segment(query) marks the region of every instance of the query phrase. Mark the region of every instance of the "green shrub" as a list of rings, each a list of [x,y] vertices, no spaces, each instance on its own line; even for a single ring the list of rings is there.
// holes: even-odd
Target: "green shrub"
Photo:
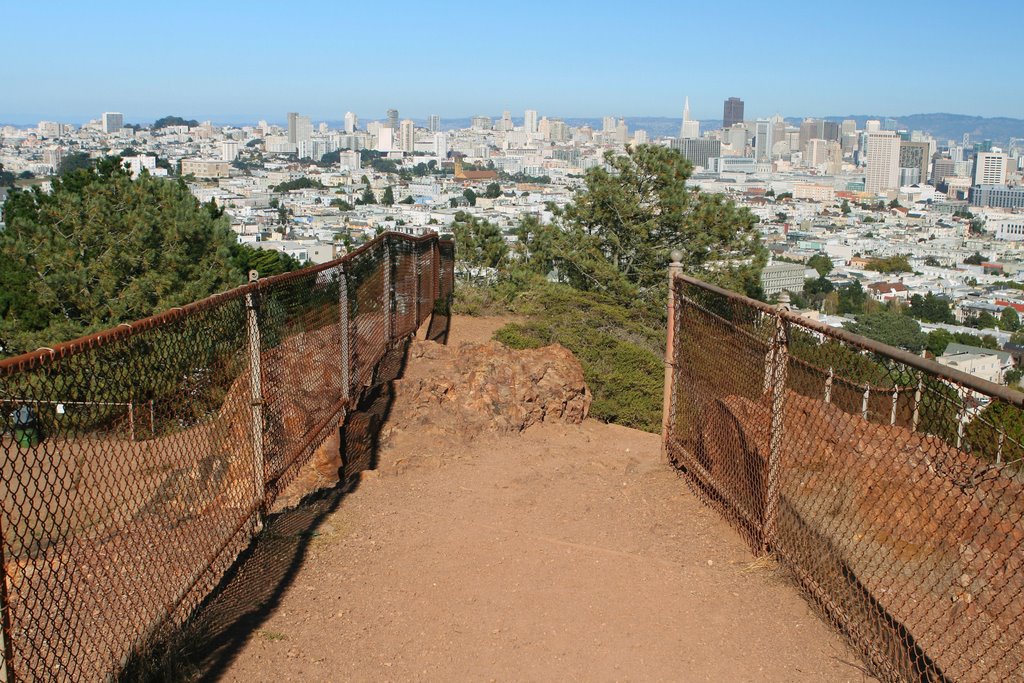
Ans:
[[[547,284],[522,293],[512,303],[513,312],[526,317],[525,322],[508,324],[496,332],[495,339],[513,348],[535,348],[557,342],[569,349],[580,361],[594,398],[590,414],[593,418],[651,432],[660,432],[662,412],[664,322],[656,312],[642,308],[628,308],[598,294],[576,290],[568,286]]]

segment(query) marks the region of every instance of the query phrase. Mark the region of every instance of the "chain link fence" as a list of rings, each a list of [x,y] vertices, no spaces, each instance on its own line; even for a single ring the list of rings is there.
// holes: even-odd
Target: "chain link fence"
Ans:
[[[1024,395],[910,354],[678,274],[672,277],[668,363],[670,380],[665,425],[666,451],[695,493],[729,520],[757,554],[772,552],[822,611],[860,650],[876,676],[891,681],[1018,681],[1024,668],[1024,444]]]
[[[260,529],[263,513],[378,378],[380,361],[431,317],[432,337],[445,337],[452,296],[453,245],[432,235],[420,239],[389,232],[337,261],[262,280],[160,315],[48,349],[0,362],[0,474],[3,656],[2,680],[96,680],[115,675],[157,636],[183,623]]]

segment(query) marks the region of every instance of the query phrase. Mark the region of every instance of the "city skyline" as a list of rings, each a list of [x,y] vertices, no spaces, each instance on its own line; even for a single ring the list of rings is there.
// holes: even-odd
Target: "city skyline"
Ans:
[[[952,2],[904,4],[898,17],[878,11],[889,6],[871,2],[854,14],[841,7],[823,6],[809,19],[796,3],[783,4],[764,15],[753,2],[734,5],[731,19],[710,7],[683,7],[650,1],[633,6],[633,37],[609,11],[574,2],[551,5],[524,1],[512,13],[460,3],[435,12],[398,0],[383,19],[368,6],[348,6],[342,11],[327,3],[309,3],[289,17],[297,22],[314,21],[320,33],[276,31],[280,17],[229,1],[212,6],[186,0],[171,9],[115,2],[101,17],[84,1],[62,6],[57,26],[51,15],[24,2],[0,11],[8,25],[26,28],[38,24],[50,32],[46,49],[40,49],[37,31],[17,30],[8,38],[9,50],[33,66],[9,72],[0,108],[1,122],[23,124],[52,117],[79,123],[110,110],[124,111],[128,121],[146,122],[173,112],[226,123],[278,118],[286,111],[302,111],[315,120],[339,120],[347,110],[378,118],[392,107],[411,117],[465,118],[475,114],[532,109],[567,118],[615,115],[677,117],[688,94],[695,120],[721,119],[723,101],[732,95],[744,99],[748,120],[770,116],[839,116],[847,112],[909,113],[948,112],[976,116],[1024,117],[1024,94],[1008,86],[999,69],[977,69],[975,60],[957,60],[937,68],[919,66],[906,56],[933,52],[936,42],[960,28]],[[1014,59],[1012,40],[973,40],[972,55],[987,64],[1012,64]],[[118,16],[146,35],[146,41],[97,40],[111,25]],[[991,5],[1003,24],[1024,18],[1024,8]]]

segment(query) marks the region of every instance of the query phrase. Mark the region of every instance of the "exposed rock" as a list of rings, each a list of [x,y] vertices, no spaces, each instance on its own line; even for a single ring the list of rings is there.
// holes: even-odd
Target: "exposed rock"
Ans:
[[[558,421],[580,424],[587,415],[593,397],[585,383],[581,365],[568,350],[557,344],[538,349],[517,351],[495,342],[484,344],[465,344],[454,348],[417,340],[411,347],[409,364],[404,377],[396,383],[395,403],[387,426],[393,430],[428,424],[447,433],[469,436],[482,431],[521,431],[537,423]]]

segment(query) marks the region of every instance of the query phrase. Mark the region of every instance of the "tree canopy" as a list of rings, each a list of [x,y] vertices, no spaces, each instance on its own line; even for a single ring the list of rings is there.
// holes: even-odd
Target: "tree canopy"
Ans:
[[[301,189],[324,189],[324,185],[319,181],[305,176],[292,180],[283,182],[272,188],[273,192],[281,193]]]
[[[857,317],[856,322],[848,325],[848,329],[853,332],[895,347],[899,347],[914,352],[920,352],[926,343],[926,335],[922,332],[917,320],[884,309]]]
[[[195,127],[199,126],[199,122],[197,120],[187,119],[177,116],[166,116],[156,120],[153,124],[151,128],[153,130],[174,126],[182,126]]]
[[[12,191],[4,207],[5,230],[0,233],[0,342],[5,353],[18,353],[71,338],[191,302],[240,283],[244,278],[236,258],[240,252],[226,219],[214,204],[200,205],[183,182],[152,177],[145,172],[133,181],[117,157],[111,157],[88,169],[74,171],[54,181],[49,195],[36,188]]]
[[[870,259],[864,269],[885,273],[889,273],[912,272],[912,268],[909,263],[908,258],[904,255]]]
[[[481,220],[464,212],[456,212],[453,230],[457,247],[457,258],[471,266],[479,266],[495,268],[503,263],[508,252],[508,248],[498,227],[485,220]]]
[[[827,255],[819,253],[811,257],[807,262],[807,266],[815,269],[818,273],[820,277],[826,277],[833,269],[833,265],[832,261]]]
[[[560,260],[566,264],[565,271],[579,289],[632,290],[637,293],[652,293],[663,284],[670,250],[680,250],[685,271],[749,294],[760,294],[759,274],[767,259],[752,214],[719,194],[707,194],[686,185],[693,167],[678,151],[662,147],[643,145],[628,148],[626,155],[605,154],[606,167],[594,167],[587,172],[583,186],[565,212]]]
[[[932,323],[944,323],[951,324],[955,323],[955,318],[948,302],[944,299],[934,295],[930,292],[923,296],[916,294],[911,297],[908,312],[910,316],[922,321]]]

